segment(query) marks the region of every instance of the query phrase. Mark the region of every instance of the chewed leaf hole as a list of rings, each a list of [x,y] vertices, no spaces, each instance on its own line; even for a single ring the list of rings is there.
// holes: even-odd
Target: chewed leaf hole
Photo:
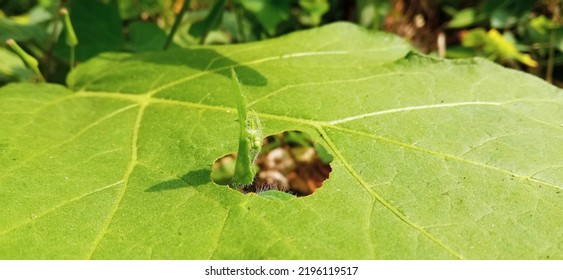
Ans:
[[[300,131],[285,131],[278,134],[266,136],[263,140],[262,150],[255,162],[256,174],[252,184],[240,186],[238,190],[243,193],[272,194],[268,191],[279,191],[298,196],[306,196],[315,192],[329,176],[332,169],[330,163],[333,158],[322,145],[314,142],[309,135]],[[235,169],[236,153],[223,155],[213,163],[211,175],[213,181],[219,185],[231,185]]]

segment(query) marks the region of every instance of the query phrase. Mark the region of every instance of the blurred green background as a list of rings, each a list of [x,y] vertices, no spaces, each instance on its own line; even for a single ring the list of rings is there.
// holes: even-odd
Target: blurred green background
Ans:
[[[561,17],[562,0],[533,1],[529,0],[469,1],[463,0],[386,0],[176,0],[7,0],[0,0],[0,36],[3,42],[12,37],[24,50],[38,59],[43,76],[50,82],[63,83],[69,70],[69,48],[65,43],[64,25],[58,12],[64,6],[70,11],[70,17],[79,40],[76,50],[76,60],[78,64],[102,52],[111,51],[137,52],[161,51],[165,48],[180,48],[203,44],[232,44],[262,40],[337,21],[350,21],[374,31],[379,30],[397,34],[413,44],[420,52],[443,58],[464,58],[476,56],[485,57],[509,67],[528,72],[561,87],[563,83],[563,29]],[[22,61],[3,43],[0,49],[0,85],[10,82],[25,82],[37,80],[34,73],[26,68]]]

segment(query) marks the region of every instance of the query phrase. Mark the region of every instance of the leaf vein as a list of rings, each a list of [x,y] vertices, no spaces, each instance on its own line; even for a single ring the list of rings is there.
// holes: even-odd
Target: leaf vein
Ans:
[[[228,218],[231,214],[231,208],[228,208],[225,217],[221,223],[221,227],[218,235],[216,244],[210,252],[211,252],[210,257],[207,259],[213,259],[216,253],[220,246],[221,241],[226,227],[226,225]]]
[[[59,143],[58,145],[52,146],[41,151],[42,152],[35,153],[31,156],[23,159],[9,169],[5,170],[4,174],[0,175],[0,179],[7,177],[12,172],[22,167],[27,163],[33,159],[38,157],[72,142],[82,135],[105,121],[110,119],[115,116],[132,108],[138,106],[137,104],[131,104],[131,105],[124,107],[105,115],[88,125],[83,128],[71,137],[64,141]]]
[[[352,116],[337,120],[329,121],[330,124],[334,125],[365,118],[378,115],[390,114],[394,113],[403,112],[441,108],[455,107],[477,105],[483,105],[498,106],[502,103],[493,102],[469,101],[469,102],[446,103],[442,104],[433,104],[416,106],[412,106],[373,112]]]
[[[320,85],[340,84],[343,83],[352,83],[359,82],[382,77],[395,75],[397,73],[385,73],[383,74],[372,75],[364,77],[352,79],[334,80],[318,82],[312,82],[297,84],[292,84],[281,87],[278,89],[248,103],[248,106],[251,106],[262,101],[267,99],[284,91],[295,88],[311,86]]]
[[[370,195],[374,201],[378,201],[393,214],[398,218],[414,229],[419,232],[433,242],[453,256],[459,259],[464,259],[460,254],[455,252],[436,237],[431,234],[422,227],[409,220],[409,219],[378,193],[365,181],[363,179],[347,161],[335,144],[331,141],[329,137],[321,126],[316,126],[316,128],[323,137],[323,138],[331,149],[340,160],[346,168],[350,173]]]
[[[57,205],[54,207],[46,210],[34,216],[33,219],[26,220],[7,229],[1,232],[0,231],[0,236],[3,236],[13,231],[26,225],[30,224],[43,217],[65,206],[89,196],[105,190],[120,184],[123,183],[123,179],[119,181],[111,184],[94,190],[73,198]]]
[[[440,157],[445,157],[454,160],[478,166],[517,177],[523,179],[528,179],[554,188],[561,189],[563,187],[555,185],[551,183],[528,176],[518,174],[511,171],[492,166],[482,163],[475,162],[452,155],[431,150],[415,146],[402,142],[364,132],[342,127],[335,125],[330,122],[319,121],[303,119],[265,113],[257,113],[260,117],[268,119],[274,119],[308,125],[315,127],[320,126],[333,128],[345,132],[387,142],[388,143],[404,147],[408,149],[425,153]],[[147,99],[140,96],[133,99],[142,102],[158,104],[167,104],[179,106],[225,112],[226,113],[235,114],[237,110],[227,107],[201,104],[184,101],[158,98],[152,97]],[[90,93],[85,93],[81,95],[87,97],[94,96],[98,97],[109,95],[104,93],[100,94]],[[491,106],[495,106],[500,105],[493,102],[489,102]],[[132,98],[124,98],[128,100]]]
[[[132,135],[131,146],[131,158],[123,179],[123,186],[114,206],[111,210],[109,215],[108,220],[94,241],[93,245],[91,250],[87,256],[87,259],[91,259],[94,254],[99,247],[101,242],[107,233],[110,226],[124,198],[129,182],[131,176],[138,162],[137,148],[139,131],[144,113],[148,103],[145,102],[141,104],[135,121]]]
[[[425,153],[440,157],[445,157],[454,160],[467,163],[472,165],[479,166],[492,170],[510,175],[523,179],[531,180],[554,188],[561,189],[561,187],[548,182],[527,176],[518,174],[508,170],[503,169],[482,163],[475,162],[452,155],[431,150],[415,146],[402,142],[379,136],[373,135],[368,133],[342,127],[327,122],[302,119],[279,115],[275,115],[266,113],[257,113],[260,117],[268,119],[273,119],[309,125],[313,127],[317,127],[320,126],[333,128],[345,132],[363,136],[378,140],[384,141],[388,143],[404,147],[408,149]],[[154,98],[150,98],[150,102],[158,104],[168,104],[180,106],[218,111],[234,114],[237,113],[235,109],[228,107],[217,106],[200,104],[183,101],[166,99]]]
[[[244,66],[260,64],[266,62],[284,59],[303,57],[311,56],[334,55],[343,55],[352,54],[358,51],[348,51],[350,50],[343,51],[339,50],[337,51],[326,51],[308,52],[304,52],[285,54],[278,55],[244,62],[237,63],[234,65],[230,65],[209,70],[199,72],[189,76],[170,82],[150,91],[146,93],[149,96],[153,96],[158,93],[166,89],[185,82],[213,73],[215,73],[233,68]],[[363,50],[363,52],[369,52],[384,51],[393,48],[391,47],[382,48]]]
[[[457,161],[472,165],[481,167],[512,176],[525,180],[535,181],[535,182],[558,189],[562,189],[563,187],[538,179],[534,178],[530,176],[521,175],[508,170],[503,169],[493,166],[482,163],[472,161],[453,155],[419,147],[415,146],[405,143],[380,136],[373,135],[368,133],[351,129],[341,127],[337,126],[328,126],[331,128],[344,132],[349,133],[382,141],[416,151],[426,153],[438,157],[442,158],[446,158]]]

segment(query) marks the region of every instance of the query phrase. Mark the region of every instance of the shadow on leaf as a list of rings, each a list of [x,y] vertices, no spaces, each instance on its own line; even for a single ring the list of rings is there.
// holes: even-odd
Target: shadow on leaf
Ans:
[[[158,64],[175,65],[187,67],[203,71],[210,71],[223,76],[230,80],[231,79],[230,68],[233,67],[237,73],[240,82],[245,85],[254,86],[265,86],[267,83],[267,79],[257,71],[225,56],[212,49],[177,49],[164,52],[159,52],[156,56],[155,54],[139,55],[132,56],[129,60],[141,61],[147,63]]]
[[[212,181],[210,176],[211,170],[207,168],[202,169],[194,170],[187,173],[179,178],[166,181],[159,183],[147,189],[145,192],[155,192],[171,190],[187,187],[195,187],[206,184]]]

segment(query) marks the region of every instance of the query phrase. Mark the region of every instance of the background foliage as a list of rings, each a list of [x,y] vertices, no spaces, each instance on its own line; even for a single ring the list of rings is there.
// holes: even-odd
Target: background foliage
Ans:
[[[373,30],[382,30],[396,33],[414,44],[420,51],[442,57],[455,58],[477,56],[483,56],[508,66],[532,73],[559,85],[563,79],[560,69],[563,65],[563,32],[560,0],[511,0],[493,1],[471,0],[389,0],[358,0],[354,1],[332,0],[185,0],[148,0],[126,1],[98,0],[73,1],[39,0],[2,0],[0,4],[0,39],[14,38],[29,52],[40,60],[41,70],[48,81],[63,83],[68,71],[68,47],[64,45],[64,34],[57,10],[61,7],[68,7],[80,41],[77,51],[77,62],[83,62],[101,52],[110,51],[144,52],[162,50],[167,36],[173,28],[176,17],[184,7],[187,12],[181,16],[171,47],[184,47],[200,44],[227,44],[260,40],[336,21],[351,21]],[[33,80],[33,76],[14,55],[4,48],[0,48],[0,83]]]

